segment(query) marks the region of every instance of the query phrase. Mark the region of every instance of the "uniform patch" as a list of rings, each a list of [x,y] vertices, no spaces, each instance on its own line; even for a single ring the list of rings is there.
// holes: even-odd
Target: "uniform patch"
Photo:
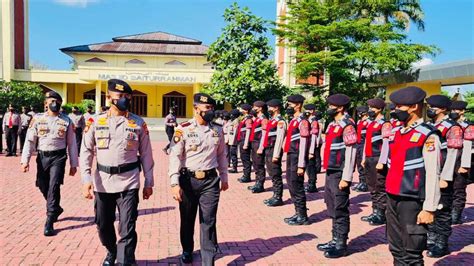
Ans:
[[[469,140],[474,140],[474,125],[471,125],[467,126],[467,127],[464,132],[464,139]]]
[[[65,136],[66,128],[64,127],[60,127],[58,130],[58,136],[62,138]]]
[[[299,130],[300,128],[300,136],[302,137],[306,137],[310,135],[309,122],[306,120],[302,120],[300,123]]]
[[[409,141],[415,143],[417,143],[419,140],[421,136],[421,133],[414,133],[411,137]]]
[[[434,152],[436,150],[435,147],[435,141],[434,137],[431,137],[427,139],[424,145],[425,151],[430,152]]]
[[[448,148],[459,149],[461,149],[463,146],[463,138],[462,129],[458,126],[454,126],[450,128],[450,129],[447,133],[446,140],[447,138],[447,144]]]
[[[182,132],[183,134],[182,130],[178,129],[177,128],[174,134],[173,139],[174,143],[179,143],[177,142],[181,141],[182,137]]]
[[[352,145],[356,143],[357,143],[357,134],[354,126],[348,126],[344,128],[343,135],[343,139],[345,144],[348,145]],[[337,128],[339,128],[338,126]]]
[[[279,121],[277,125],[279,128],[283,128],[285,126],[285,122],[283,121]]]
[[[338,133],[338,132],[340,128],[341,127],[338,126],[334,127],[333,131],[334,133]]]
[[[381,130],[382,136],[384,138],[389,138],[392,132],[392,125],[389,123],[384,123]]]

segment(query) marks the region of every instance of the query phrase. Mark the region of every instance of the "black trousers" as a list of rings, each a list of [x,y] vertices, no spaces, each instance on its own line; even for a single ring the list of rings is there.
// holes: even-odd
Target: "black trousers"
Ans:
[[[243,177],[248,178],[250,178],[251,174],[251,169],[252,165],[251,158],[251,154],[252,148],[250,144],[247,149],[243,149],[244,143],[244,141],[240,141],[239,144],[240,155],[243,166]]]
[[[434,223],[428,226],[429,231],[433,233],[438,237],[439,236],[447,238],[451,235],[452,231],[451,224],[452,226],[452,220],[451,216],[453,201],[453,182],[448,182],[448,187],[441,189],[441,194],[440,203],[443,207],[440,209],[436,210],[435,215]]]
[[[362,143],[356,145],[356,163],[357,169],[359,176],[359,182],[362,183],[366,183],[367,172],[367,168],[362,167],[361,161],[362,163],[364,144]]]
[[[183,251],[192,253],[194,249],[194,233],[195,223],[198,207],[199,209],[200,235],[200,242],[202,262],[203,265],[214,265],[215,256],[219,250],[217,241],[216,218],[220,193],[220,179],[218,176],[199,180],[185,175],[180,175],[180,185],[183,190],[182,200],[179,204],[181,222],[180,227],[180,238]]]
[[[342,171],[338,170],[333,170],[327,169],[326,174],[325,188],[324,199],[326,204],[329,217],[332,219],[332,231],[333,235],[335,234],[342,235],[347,237],[350,230],[349,203],[350,185],[341,191],[339,188],[339,184],[342,178]]]
[[[116,252],[118,262],[123,264],[128,263],[132,264],[135,263],[135,252],[137,244],[136,222],[138,215],[139,192],[138,188],[117,193],[107,193],[95,192],[95,222],[97,226],[100,240],[103,246],[106,247],[109,252]],[[119,215],[119,233],[120,239],[117,244],[117,239],[115,231],[114,223],[116,219],[116,209],[118,209]]]
[[[385,191],[386,181],[387,169],[384,165],[384,169],[380,171],[380,170],[375,169],[379,159],[378,155],[377,157],[366,157],[365,162],[365,166],[367,169],[367,182],[370,194],[371,194],[372,206],[374,209],[378,209],[384,211],[386,210],[386,189]]]
[[[422,252],[426,249],[427,233],[426,225],[417,225],[417,218],[418,214],[422,209],[423,201],[411,198],[395,196],[389,194],[387,197],[387,208],[386,213],[387,223],[386,228],[387,238],[389,245],[389,249],[394,259],[394,265],[423,265],[423,257]]]
[[[76,139],[76,143],[79,156],[80,154],[80,150],[82,141],[82,137],[83,129],[81,128],[76,128],[75,131]]]
[[[12,154],[16,154],[17,147],[18,131],[19,126],[14,126],[11,128],[7,127],[5,132],[7,145],[7,152]]]
[[[466,192],[468,173],[462,174],[457,173],[454,179],[453,186],[453,209],[455,209],[462,212],[465,206],[466,202],[467,193]]]
[[[230,164],[232,167],[237,168],[238,163],[237,154],[237,145],[229,145],[229,151],[228,153]]]
[[[321,154],[320,147],[316,147],[315,150],[314,157],[310,159],[308,159],[308,162],[306,170],[308,177],[308,183],[311,184],[316,184],[317,178],[317,174],[321,172]]]
[[[305,216],[307,216],[306,198],[306,194],[304,188],[304,175],[299,176],[297,175],[298,163],[298,159],[299,153],[287,153],[287,163],[286,176],[287,182],[289,189],[290,195],[295,206],[296,213]]]
[[[53,216],[58,215],[61,211],[60,202],[61,198],[60,191],[60,187],[63,183],[65,172],[65,168],[67,157],[65,149],[63,154],[52,156],[44,156],[39,153],[36,159],[37,167],[36,185],[39,189],[46,201],[47,216]]]
[[[28,126],[22,126],[19,133],[20,147],[20,152],[24,151],[23,150],[24,145],[25,141],[28,128]]]
[[[3,129],[0,129],[0,153],[3,152]],[[3,127],[3,125],[0,125],[0,127]]]
[[[259,147],[260,141],[252,141],[251,146],[252,144],[252,161],[256,176],[256,182],[261,183],[259,184],[264,184],[266,175],[265,168],[265,149],[264,149],[262,154],[258,154],[257,151]]]
[[[282,197],[283,191],[282,170],[282,164],[281,155],[277,162],[273,162],[272,158],[273,160],[274,147],[269,147],[265,149],[265,162],[268,175],[272,178],[274,196],[281,199]]]
[[[174,133],[174,127],[166,126],[165,127],[165,131],[167,135],[168,139],[168,143],[166,147],[164,148],[168,149],[170,147],[171,141],[173,137]]]

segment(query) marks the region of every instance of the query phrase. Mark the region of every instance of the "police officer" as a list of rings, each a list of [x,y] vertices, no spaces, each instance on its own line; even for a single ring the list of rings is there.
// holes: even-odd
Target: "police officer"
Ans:
[[[387,227],[387,239],[389,243],[389,248],[394,258],[394,265],[423,265],[423,251],[426,247],[427,224],[433,223],[434,213],[438,206],[440,195],[438,172],[442,169],[439,163],[440,149],[441,145],[436,128],[424,122],[422,118],[423,108],[423,103],[426,93],[418,87],[407,87],[394,92],[390,95],[390,99],[396,106],[395,114],[398,120],[404,123],[404,127],[390,137],[390,153],[387,165],[389,168],[386,180],[387,204],[386,221]]]
[[[237,173],[237,163],[238,165],[237,152],[238,146],[237,138],[239,123],[240,112],[238,109],[234,109],[229,112],[229,122],[227,123],[228,131],[228,142],[229,150],[228,148],[229,155],[229,159],[231,167],[229,170],[229,173]]]
[[[59,186],[63,184],[66,161],[69,154],[70,169],[68,174],[73,177],[77,171],[78,161],[77,147],[75,144],[75,135],[72,122],[69,117],[59,113],[60,106],[62,102],[61,96],[54,91],[46,92],[45,108],[48,112],[36,114],[31,122],[27,133],[26,140],[23,150],[21,160],[21,167],[23,172],[29,171],[29,162],[33,152],[37,145],[38,153],[36,159],[37,169],[36,180],[36,184],[46,200],[47,217],[44,229],[44,236],[53,236],[55,233],[53,225],[58,219],[63,210],[60,205],[61,196]]]
[[[90,120],[89,119],[93,117],[93,115],[94,115],[92,106],[87,106],[86,111],[86,113],[84,115],[84,119],[86,122]]]
[[[267,107],[264,101],[256,101],[253,105],[253,110],[257,113],[253,123],[250,135],[250,139],[252,147],[252,161],[256,176],[256,181],[254,185],[247,188],[253,193],[260,193],[264,191],[264,184],[266,176],[265,169],[265,148],[261,145],[262,133],[262,128],[268,124],[268,120],[265,115]]]
[[[135,263],[135,251],[137,243],[136,222],[138,215],[138,210],[140,179],[140,171],[143,170],[145,178],[143,192],[143,199],[149,199],[153,192],[154,181],[153,174],[154,163],[148,129],[144,119],[128,111],[132,95],[132,89],[126,82],[116,79],[109,79],[108,84],[107,100],[111,103],[110,109],[106,112],[98,114],[93,120],[91,124],[84,129],[84,133],[81,151],[81,170],[83,185],[83,196],[88,199],[95,198],[95,221],[101,243],[108,251],[102,265],[114,265],[116,260],[120,265],[131,265]],[[114,224],[116,208],[119,213],[119,233],[120,239],[117,244]],[[96,154],[97,166],[93,174],[92,169],[94,154]]]
[[[175,116],[173,108],[170,108],[168,115],[165,118],[165,131],[168,138],[168,143],[163,150],[164,151],[167,153],[169,148],[174,134],[175,128],[178,125],[177,122],[176,116]]]
[[[248,104],[242,104],[240,107],[242,115],[242,119],[238,126],[237,133],[237,139],[239,147],[241,160],[243,165],[243,176],[237,180],[242,183],[246,183],[251,182],[251,169],[252,165],[251,158],[251,146],[249,145],[250,133],[252,128],[253,120],[253,116],[249,114],[253,107]]]
[[[28,131],[29,125],[32,119],[32,116],[28,114],[28,108],[23,106],[22,109],[22,113],[20,116],[20,121],[21,119],[19,132],[20,146],[20,152],[22,152],[24,145],[26,137],[27,131]]]
[[[168,173],[171,179],[172,194],[175,200],[179,201],[180,216],[181,220],[180,229],[180,238],[183,251],[181,258],[183,263],[191,263],[193,259],[195,218],[199,207],[200,235],[200,241],[202,265],[214,265],[215,256],[218,250],[216,226],[216,218],[220,192],[228,189],[228,177],[226,153],[226,148],[221,127],[213,123],[215,100],[205,93],[196,93],[194,97],[194,118],[179,125],[174,135],[171,149]]]
[[[316,105],[312,104],[306,104],[304,107],[306,115],[310,124],[310,139],[308,160],[308,164],[306,170],[308,177],[308,184],[305,188],[305,191],[309,193],[313,193],[318,192],[316,184],[317,179],[317,175],[321,170],[321,152],[320,150],[321,146],[322,124],[320,121],[322,117],[321,113],[316,110]]]
[[[432,125],[438,129],[441,135],[441,166],[442,168],[440,184],[441,192],[441,197],[440,201],[442,208],[436,211],[434,224],[429,227],[428,244],[428,251],[427,256],[432,257],[440,257],[449,254],[448,239],[452,231],[451,225],[452,221],[451,217],[453,196],[453,182],[455,174],[459,170],[463,142],[462,133],[462,129],[456,122],[449,118],[448,113],[451,103],[450,99],[446,96],[442,95],[432,95],[426,99],[428,106],[427,115],[432,121]]]
[[[20,114],[19,116],[15,111],[15,109],[12,104],[9,104],[8,112],[4,114],[3,125],[4,129],[6,138],[7,146],[7,157],[12,156],[16,156],[18,133],[19,129],[19,125],[21,124]]]
[[[262,126],[263,134],[260,145],[265,151],[265,162],[267,171],[272,180],[273,186],[273,196],[270,198],[263,201],[266,206],[273,207],[283,205],[282,196],[283,192],[282,169],[282,159],[283,147],[287,124],[280,112],[281,112],[282,104],[280,100],[276,99],[272,99],[266,103],[268,107],[268,112],[271,117],[267,124]]]
[[[375,226],[385,224],[386,197],[385,188],[385,180],[387,172],[387,169],[380,160],[383,143],[385,141],[387,146],[392,127],[391,123],[386,121],[382,112],[384,110],[385,104],[384,100],[377,98],[367,100],[368,108],[369,106],[368,114],[371,121],[366,130],[366,134],[363,157],[362,166],[367,168],[367,182],[371,196],[373,212],[369,215],[360,217],[362,221],[366,221]]]
[[[462,155],[461,160],[461,164],[458,171],[455,175],[453,186],[453,195],[452,224],[462,224],[462,215],[466,202],[466,189],[469,176],[469,171],[472,171],[472,159],[474,152],[473,146],[474,134],[474,126],[466,120],[465,115],[466,108],[468,103],[464,101],[453,101],[451,105],[451,112],[448,116],[458,123],[463,128],[464,132],[463,137],[464,137]]]
[[[35,108],[34,106],[30,105],[29,110],[30,111],[26,114],[30,115],[32,118],[34,117],[36,113]]]
[[[304,189],[304,174],[307,166],[308,152],[310,141],[310,126],[309,122],[302,112],[303,103],[305,99],[302,95],[296,94],[287,97],[287,113],[293,114],[288,126],[286,139],[284,145],[284,152],[287,153],[287,157],[286,178],[292,200],[295,206],[295,214],[292,216],[284,219],[285,222],[290,225],[305,225],[309,224],[307,213],[306,201],[306,197]]]
[[[85,127],[85,122],[84,117],[77,106],[73,106],[72,111],[69,115],[70,118],[73,122],[75,129],[76,137],[76,141],[78,149],[79,154],[82,140],[83,130]]]
[[[325,200],[329,216],[332,218],[332,238],[329,242],[320,244],[316,247],[321,251],[324,251],[324,256],[328,258],[338,258],[346,255],[348,234],[350,222],[349,213],[349,202],[350,186],[354,169],[356,150],[355,145],[357,141],[356,125],[346,112],[350,102],[350,98],[343,94],[335,94],[328,97],[327,101],[329,105],[327,116],[334,120],[328,125],[326,132],[326,141],[324,151],[324,161],[323,166],[326,170],[325,192]]]
[[[356,186],[352,187],[353,190],[359,192],[368,192],[368,187],[366,182],[367,172],[367,168],[363,167],[362,164],[365,142],[367,128],[371,121],[368,116],[368,110],[369,110],[368,106],[359,106],[355,108],[358,117],[356,127],[357,125],[357,133],[356,156],[356,164],[359,176],[359,182]]]

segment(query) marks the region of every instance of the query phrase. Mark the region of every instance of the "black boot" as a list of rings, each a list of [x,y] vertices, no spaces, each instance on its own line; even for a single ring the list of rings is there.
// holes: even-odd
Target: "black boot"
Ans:
[[[287,223],[290,221],[294,220],[299,216],[295,213],[294,215],[290,217],[284,218],[284,222]]]
[[[310,193],[314,193],[318,192],[318,190],[315,183],[309,183],[305,188],[305,192]]]
[[[437,240],[437,234],[433,232],[430,232],[430,230],[427,234],[427,250],[431,250],[434,246]]]
[[[375,215],[375,209],[373,209],[372,213],[368,215],[364,216],[361,217],[361,221],[370,222],[370,221]]]
[[[317,245],[317,249],[320,251],[326,251],[334,248],[336,242],[335,240],[334,233],[332,239],[328,242],[320,244]]]
[[[342,235],[336,234],[335,237],[335,243],[333,247],[329,249],[324,252],[324,256],[327,258],[339,258],[347,255],[347,235]]]
[[[455,224],[460,224],[464,223],[462,221],[462,214],[463,210],[461,209],[454,209],[453,207],[452,212],[452,222],[453,226]]]
[[[356,192],[366,192],[368,191],[368,187],[366,183],[364,182],[360,182],[356,188],[355,189]]]
[[[273,196],[267,199],[264,199],[263,202],[264,204],[268,204],[266,203],[268,202],[274,198],[278,197],[277,196],[275,193],[272,195]]]
[[[53,223],[53,218],[52,216],[48,216],[46,220],[46,221],[44,229],[44,236],[53,236],[55,235],[54,226],[53,228],[54,221]]]
[[[309,220],[307,216],[307,210],[305,209],[301,210],[299,210],[297,211],[297,215],[295,219],[288,221],[288,225],[298,226],[301,225],[307,225],[309,224]]]
[[[386,223],[385,212],[384,210],[376,209],[375,210],[375,215],[369,220],[369,224],[375,226],[377,226],[382,225]]]
[[[438,235],[437,241],[436,242],[434,246],[427,252],[427,256],[433,258],[439,258],[450,254],[450,252],[448,246],[448,237]]]
[[[233,167],[227,171],[230,173],[237,173],[238,171],[237,172],[237,167]]]
[[[264,192],[264,188],[262,183],[256,183],[254,187],[251,190],[252,193],[259,193]]]
[[[187,264],[189,264],[193,262],[193,256],[192,252],[183,252],[181,256],[181,259],[182,263]]]
[[[108,251],[108,252],[102,264],[104,266],[106,266],[115,265],[116,257],[116,251],[114,252]]]
[[[53,223],[58,221],[58,217],[65,211],[60,207],[59,211],[58,212],[58,213],[53,216],[52,215]]]
[[[250,177],[246,177],[244,176],[240,178],[239,177],[238,182],[243,183],[247,183],[251,182],[251,181]]]
[[[268,200],[265,204],[270,207],[282,206],[283,205],[283,201],[282,201],[281,197],[272,197],[272,198]]]

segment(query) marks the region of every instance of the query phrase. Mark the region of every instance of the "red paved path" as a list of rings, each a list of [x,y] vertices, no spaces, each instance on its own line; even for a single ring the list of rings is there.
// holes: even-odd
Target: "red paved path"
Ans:
[[[321,192],[308,196],[308,203],[311,226],[292,227],[283,223],[282,219],[293,214],[293,206],[288,199],[284,207],[270,208],[263,205],[262,200],[271,196],[271,191],[255,195],[246,190],[247,184],[240,184],[235,180],[241,175],[233,173],[230,177],[230,190],[222,194],[218,215],[218,237],[223,254],[218,257],[217,264],[291,265],[332,264],[337,265],[360,264],[379,264],[390,265],[392,261],[385,238],[385,227],[373,227],[360,221],[360,217],[369,213],[370,205],[368,194],[351,193],[351,229],[349,243],[350,256],[334,260],[327,259],[315,248],[316,244],[329,240],[331,223],[326,214]],[[1,182],[0,211],[0,265],[99,265],[104,257],[105,252],[99,241],[93,219],[93,202],[85,200],[81,197],[79,176],[65,178],[65,184],[62,188],[62,206],[65,210],[55,228],[60,231],[53,237],[43,237],[42,232],[44,223],[45,203],[40,193],[34,185],[35,175],[35,162],[33,157],[30,173],[24,174],[19,172],[19,157],[6,157],[0,155],[0,178]],[[164,142],[153,142],[155,165],[155,186],[154,194],[150,200],[141,202],[139,206],[140,214],[137,225],[139,240],[136,256],[139,265],[175,265],[180,263],[178,257],[181,251],[178,235],[179,216],[176,202],[171,197],[169,191],[169,181],[166,174],[168,160],[161,150]],[[457,265],[474,263],[474,185],[468,188],[468,204],[465,211],[466,224],[455,226],[451,242],[452,254],[438,260],[426,259],[428,265],[436,264]],[[320,174],[318,183],[319,187],[323,186],[324,176]],[[198,252],[195,252],[195,265],[199,265]],[[289,199],[289,193],[285,189],[284,198]],[[266,187],[271,186],[271,182],[267,181]],[[197,243],[196,250],[200,249]]]

